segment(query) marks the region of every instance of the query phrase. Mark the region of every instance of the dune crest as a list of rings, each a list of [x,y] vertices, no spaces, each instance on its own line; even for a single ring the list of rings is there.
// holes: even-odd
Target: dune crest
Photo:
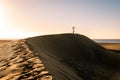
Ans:
[[[55,35],[51,35],[39,36],[31,38],[26,39],[26,42],[29,47],[34,51],[37,52],[37,56],[41,59],[46,67],[46,69],[50,71],[54,78],[54,80],[59,80],[57,79],[64,80],[119,80],[120,78],[120,55],[119,53],[110,51],[101,46],[92,40],[87,37],[83,35],[75,34],[57,34]]]
[[[39,36],[22,40],[8,41],[1,41],[0,44],[0,80],[120,80],[120,54],[117,52],[109,50],[105,48],[94,42],[94,41],[83,35],[75,34],[57,34],[55,35],[51,35]]]
[[[52,80],[52,77],[50,73],[46,70],[44,65],[40,59],[36,56],[34,55],[35,53],[29,49],[30,48],[26,45],[24,40],[18,40],[16,41],[6,41],[6,42],[4,41],[0,42],[1,43],[0,48],[0,80]]]

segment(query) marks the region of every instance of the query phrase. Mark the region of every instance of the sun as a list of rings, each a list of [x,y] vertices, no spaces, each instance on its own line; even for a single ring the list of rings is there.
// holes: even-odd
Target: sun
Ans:
[[[29,36],[28,33],[22,30],[20,30],[17,28],[18,27],[13,24],[11,24],[12,19],[9,18],[10,14],[8,14],[9,9],[8,11],[9,8],[6,7],[8,6],[6,6],[1,3],[0,4],[0,39],[15,39],[24,38],[28,36]]]

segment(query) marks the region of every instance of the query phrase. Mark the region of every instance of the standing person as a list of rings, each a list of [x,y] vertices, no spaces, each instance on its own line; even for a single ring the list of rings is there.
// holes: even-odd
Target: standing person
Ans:
[[[75,27],[72,27],[73,31],[73,35],[75,32]]]

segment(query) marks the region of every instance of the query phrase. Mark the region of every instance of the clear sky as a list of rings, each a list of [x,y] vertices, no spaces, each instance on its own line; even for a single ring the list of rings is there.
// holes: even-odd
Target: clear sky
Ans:
[[[120,0],[0,0],[0,38],[21,38],[33,36],[49,34],[67,33],[71,33],[72,31],[72,27],[75,26],[76,28],[76,33],[82,34],[87,36],[91,38],[96,38],[100,39],[101,38],[108,39],[112,38],[117,39],[115,38],[120,39]]]

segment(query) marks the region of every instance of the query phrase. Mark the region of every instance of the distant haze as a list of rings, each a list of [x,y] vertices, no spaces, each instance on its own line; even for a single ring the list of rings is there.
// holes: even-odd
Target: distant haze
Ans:
[[[98,39],[120,39],[120,0],[0,0],[0,38],[24,38],[33,36],[49,34],[68,33],[72,33],[72,27],[74,26],[77,28],[75,29],[76,33],[77,33],[85,35],[91,38]]]

